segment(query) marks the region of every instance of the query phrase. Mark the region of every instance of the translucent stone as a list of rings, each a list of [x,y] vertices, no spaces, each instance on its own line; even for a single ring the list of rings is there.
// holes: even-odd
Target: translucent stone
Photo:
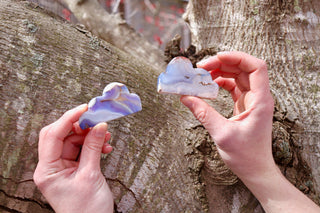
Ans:
[[[140,97],[136,94],[130,93],[128,89],[123,83],[114,82],[109,84],[104,88],[102,96],[94,97],[96,98],[91,99],[88,105],[88,110],[80,117],[79,122],[81,128],[84,129],[92,127],[101,122],[107,122],[142,110],[142,107]]]
[[[217,97],[219,88],[218,84],[213,81],[210,73],[202,68],[193,68],[191,61],[187,58],[183,57],[174,57],[167,66],[166,71],[160,74],[158,78],[157,91],[160,93],[169,93],[173,94],[186,95],[197,96],[203,98],[210,99],[214,99]]]

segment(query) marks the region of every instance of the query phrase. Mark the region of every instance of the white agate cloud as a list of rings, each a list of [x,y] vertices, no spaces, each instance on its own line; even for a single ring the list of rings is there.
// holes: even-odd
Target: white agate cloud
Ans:
[[[197,96],[202,98],[211,99],[215,99],[217,96],[219,88],[218,84],[213,81],[211,76],[209,72],[201,68],[193,68],[192,64],[190,60],[184,57],[177,57],[172,59],[168,65],[165,72],[161,73],[158,78],[157,92],[162,93],[169,93],[173,94],[186,95]]]

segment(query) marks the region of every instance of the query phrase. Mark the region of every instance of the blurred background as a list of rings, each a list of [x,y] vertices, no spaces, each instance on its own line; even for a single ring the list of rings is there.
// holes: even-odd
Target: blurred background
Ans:
[[[98,0],[103,8],[110,13],[117,13],[132,27],[139,33],[145,37],[149,42],[157,46],[164,51],[165,44],[173,38],[178,33],[182,38],[181,47],[185,49],[190,45],[190,33],[187,25],[182,18],[182,15],[185,11],[188,0]],[[70,11],[61,0],[29,0],[50,11],[75,24],[78,22]]]

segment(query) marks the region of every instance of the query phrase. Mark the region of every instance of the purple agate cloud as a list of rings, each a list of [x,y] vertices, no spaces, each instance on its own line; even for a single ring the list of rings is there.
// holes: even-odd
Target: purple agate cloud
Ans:
[[[84,129],[92,127],[101,122],[107,122],[142,110],[141,102],[140,97],[136,94],[130,93],[128,89],[123,83],[114,82],[109,84],[104,88],[102,96],[94,97],[96,98],[91,99],[88,105],[88,110],[80,117],[79,122],[81,128]]]
[[[211,76],[209,72],[201,68],[193,68],[191,61],[187,58],[183,57],[174,57],[167,66],[166,71],[160,74],[158,78],[158,82],[157,91],[160,93],[170,93],[175,94],[197,96],[203,98],[212,99],[216,98],[218,93],[219,88],[218,84],[213,81]]]

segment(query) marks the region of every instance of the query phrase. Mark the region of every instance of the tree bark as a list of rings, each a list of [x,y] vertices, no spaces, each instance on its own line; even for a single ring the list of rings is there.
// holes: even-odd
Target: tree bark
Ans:
[[[104,42],[48,13],[24,1],[2,0],[0,4],[0,102],[3,106],[0,110],[1,119],[0,164],[0,210],[6,212],[53,212],[32,181],[32,175],[37,162],[37,149],[38,133],[42,127],[54,121],[66,110],[77,105],[88,102],[91,98],[100,94],[106,84],[115,81],[125,83],[131,91],[137,93],[142,99],[143,111],[109,123],[109,130],[112,134],[111,143],[114,147],[114,151],[102,159],[101,168],[114,194],[116,211],[127,212],[263,212],[258,202],[236,177],[226,168],[217,154],[214,144],[205,130],[179,102],[177,97],[160,95],[156,93],[157,74],[163,70],[154,69],[150,61],[137,59],[137,52],[132,51],[130,55],[109,44]],[[320,121],[318,100],[319,96],[319,37],[319,3],[314,1],[293,3],[281,1],[275,3],[250,1],[250,4],[245,1],[195,1],[190,1],[186,17],[194,34],[193,39],[199,50],[209,48],[213,46],[223,50],[242,50],[263,58],[269,63],[272,91],[278,103],[274,119],[274,148],[277,161],[288,178],[319,204],[319,146],[317,142]],[[217,110],[227,116],[232,114],[232,101],[225,91],[221,91],[218,100],[212,103]]]
[[[114,148],[113,153],[103,158],[101,167],[115,197],[116,210],[120,212],[140,212],[181,211],[202,212],[202,203],[192,179],[188,174],[189,165],[185,155],[185,141],[189,140],[190,131],[186,129],[196,123],[187,109],[181,106],[177,97],[158,95],[156,91],[157,75],[161,70],[154,70],[151,65],[147,64],[96,38],[81,32],[71,25],[31,4],[23,1],[0,0],[0,76],[1,128],[0,191],[0,212],[53,212],[33,183],[32,176],[37,163],[37,142],[40,129],[60,117],[64,111],[77,105],[88,102],[92,97],[100,95],[105,85],[114,81],[125,83],[131,91],[137,93],[142,99],[143,111],[109,123],[109,131],[113,133],[111,143]]]
[[[320,52],[320,1],[270,1],[266,0],[256,1],[220,1],[210,0],[206,1],[196,0],[191,0],[188,5],[187,11],[184,17],[190,26],[193,44],[200,50],[214,47],[221,50],[228,51],[234,50],[247,52],[267,61],[269,68],[269,75],[271,82],[271,89],[277,104],[275,109],[273,139],[273,146],[275,159],[288,179],[320,205],[320,146],[319,142],[320,124],[320,107],[319,103],[320,95],[320,62],[319,58]],[[222,197],[229,197],[226,202],[237,212],[252,212],[256,202],[250,206],[246,200],[242,198],[241,190],[233,186],[232,190],[228,190],[230,194]],[[209,200],[210,212],[230,212],[226,209],[221,211],[214,209],[221,200],[221,193],[225,192],[225,188],[206,184],[207,195],[212,193],[220,199]]]
[[[87,29],[95,35],[104,40],[124,51],[139,58],[143,58],[149,63],[156,68],[160,69],[165,67],[164,56],[161,50],[157,48],[151,44],[145,39],[140,35],[131,27],[120,17],[119,13],[114,14],[110,14],[101,6],[97,0],[62,0],[69,8],[78,20],[80,23],[84,24]]]

